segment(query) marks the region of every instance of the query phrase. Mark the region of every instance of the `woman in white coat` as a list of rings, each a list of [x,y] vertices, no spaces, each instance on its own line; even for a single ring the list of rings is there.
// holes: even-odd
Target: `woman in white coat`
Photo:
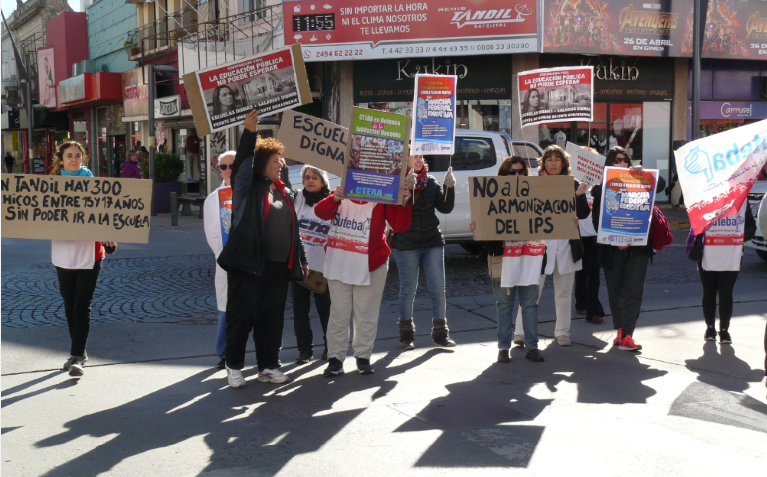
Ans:
[[[236,151],[228,151],[219,156],[219,166],[221,171],[222,181],[221,185],[206,198],[204,205],[204,226],[207,241],[217,259],[223,248],[231,226],[231,181],[232,166],[236,155]],[[215,281],[217,309],[216,353],[219,359],[217,369],[225,369],[226,326],[227,278],[226,272],[216,263]]]

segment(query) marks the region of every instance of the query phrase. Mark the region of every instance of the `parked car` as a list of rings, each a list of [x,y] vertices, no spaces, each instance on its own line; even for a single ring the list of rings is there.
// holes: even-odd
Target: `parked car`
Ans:
[[[424,155],[430,172],[441,183],[448,168],[452,166],[456,182],[455,191],[456,195],[454,210],[449,214],[438,214],[441,229],[447,243],[459,244],[469,252],[478,253],[482,247],[473,242],[473,235],[469,228],[471,217],[469,201],[469,176],[495,176],[501,163],[507,156],[518,155],[527,159],[531,175],[537,175],[538,161],[543,152],[539,145],[529,141],[511,139],[506,133],[461,129],[456,130],[455,152],[452,156],[438,155]],[[290,180],[294,187],[301,187],[300,165],[290,166]],[[329,173],[331,190],[340,184],[340,178]]]
[[[767,213],[767,187],[767,181],[759,181],[754,183],[748,195],[749,204],[757,223],[757,229],[754,239],[744,243],[744,245],[755,249],[758,256],[763,260],[767,260],[767,241],[765,237],[767,230],[759,226],[758,212]]]

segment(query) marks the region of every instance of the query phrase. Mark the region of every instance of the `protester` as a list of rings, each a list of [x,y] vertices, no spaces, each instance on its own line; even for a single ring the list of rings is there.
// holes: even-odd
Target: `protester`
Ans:
[[[743,242],[751,240],[755,236],[756,222],[746,199],[737,214],[715,221],[707,232],[696,235],[691,227],[688,244],[697,242],[702,250],[698,262],[698,269],[703,289],[702,304],[704,319],[707,326],[704,336],[705,341],[715,341],[717,337],[715,325],[717,302],[717,294],[719,299],[719,336],[721,344],[731,344],[732,340],[729,331],[729,326],[733,311],[733,289],[738,276],[743,254]]]
[[[219,160],[222,182],[206,199],[204,203],[204,226],[207,241],[217,260],[224,246],[224,237],[231,231],[231,210],[221,203],[220,191],[231,189],[231,180],[232,166],[236,155],[236,151],[227,151],[219,156]],[[216,367],[220,369],[225,369],[227,287],[227,273],[216,263],[215,281],[217,309],[216,354],[220,360]]]
[[[545,246],[542,241],[498,241],[485,243],[485,248],[490,256],[502,256],[500,280],[492,280],[493,290],[497,298],[496,306],[497,320],[498,356],[496,360],[500,363],[508,363],[511,358],[509,352],[512,341],[513,314],[515,295],[519,295],[519,302],[524,325],[524,344],[527,350],[525,357],[534,362],[543,362],[544,360],[538,349],[538,322],[537,317],[540,277],[544,275],[546,260]],[[517,175],[528,176],[528,165],[519,155],[505,158],[498,171],[499,176]],[[476,226],[476,222],[470,222],[470,229],[473,233]]]
[[[225,356],[228,382],[233,388],[246,385],[242,373],[248,336],[253,329],[259,382],[283,383],[290,379],[278,370],[288,284],[292,280],[306,280],[308,269],[294,209],[295,192],[278,179],[284,163],[280,156],[285,147],[273,138],[257,140],[258,111],[253,110],[246,116],[243,131],[232,168],[231,184],[233,192],[232,227],[227,242],[216,261],[227,274],[226,343]]]
[[[339,185],[330,195],[315,206],[315,213],[321,220],[332,220],[326,251],[324,275],[327,279],[332,301],[327,333],[327,340],[329,364],[323,373],[327,376],[336,376],[344,373],[343,364],[348,349],[350,316],[353,315],[354,337],[352,345],[358,371],[362,374],[370,374],[374,372],[370,359],[377,331],[381,300],[386,280],[390,250],[385,238],[386,222],[396,232],[404,232],[410,228],[411,218],[410,191],[403,186],[403,196],[404,206],[379,204],[354,200],[344,200],[343,188]]]
[[[556,321],[554,335],[560,346],[571,346],[570,333],[573,285],[576,272],[582,268],[583,245],[580,239],[566,240],[558,240],[546,240],[546,246],[547,264],[545,270],[545,275],[553,275],[553,279],[555,295]],[[569,159],[570,155],[557,145],[551,145],[545,149],[540,161],[539,176],[573,176],[570,170]],[[586,196],[587,184],[573,178],[576,203],[576,218],[582,220],[587,218],[590,212]],[[521,308],[517,315],[515,326],[516,330],[514,343],[520,345],[524,344],[524,335],[518,331],[523,329],[523,318]],[[542,276],[539,285],[539,300],[544,286],[545,276]]]
[[[294,328],[299,353],[296,362],[307,363],[313,359],[313,335],[310,319],[311,296],[313,291],[315,306],[320,319],[323,335],[324,348],[321,360],[327,360],[327,329],[331,306],[331,297],[327,287],[327,281],[322,275],[325,263],[325,247],[331,222],[318,218],[314,209],[317,203],[329,195],[329,180],[325,171],[306,164],[301,170],[303,189],[296,195],[295,208],[302,239],[307,258],[310,274],[315,275],[325,287],[324,291],[313,290],[307,285],[297,282],[292,285]]]
[[[615,246],[598,244],[598,256],[600,265],[604,270],[609,303],[614,327],[618,332],[612,344],[618,345],[620,350],[637,351],[643,349],[633,338],[636,324],[639,316],[646,273],[650,258],[654,253],[651,245],[637,246]],[[608,151],[605,161],[605,167],[617,167],[641,170],[641,166],[635,167],[631,166],[631,159],[627,151],[621,147],[615,146]],[[603,184],[597,184],[592,187],[591,192],[593,199],[592,222],[597,231],[600,219],[600,204]],[[659,176],[656,193],[665,189],[665,180]]]
[[[449,347],[455,346],[455,342],[450,338],[446,315],[445,275],[444,264],[444,240],[435,211],[448,215],[453,210],[455,197],[455,179],[450,168],[447,172],[443,189],[433,176],[427,174],[428,168],[422,155],[409,155],[407,167],[417,175],[413,193],[411,226],[407,231],[400,233],[393,233],[390,242],[393,256],[397,264],[400,284],[399,299],[399,319],[398,324],[402,349],[411,350],[415,348],[414,342],[415,326],[413,318],[413,305],[418,284],[419,270],[424,268],[432,303],[432,338],[436,346]]]
[[[138,163],[139,159],[139,155],[137,151],[130,151],[128,154],[128,160],[124,161],[120,166],[123,179],[124,178],[130,178],[141,179],[141,172]]]
[[[12,156],[10,152],[7,152],[5,158],[4,156],[4,161],[6,172],[7,173],[12,173],[16,162],[15,158]]]
[[[118,244],[112,242],[51,240],[52,263],[56,267],[60,292],[63,299],[69,334],[71,339],[70,358],[63,364],[63,370],[68,371],[70,376],[78,377],[84,375],[84,366],[88,359],[86,349],[90,328],[92,303],[105,253],[114,253]],[[86,167],[87,159],[85,149],[77,142],[67,140],[56,149],[51,175],[83,177],[93,177],[91,171]]]

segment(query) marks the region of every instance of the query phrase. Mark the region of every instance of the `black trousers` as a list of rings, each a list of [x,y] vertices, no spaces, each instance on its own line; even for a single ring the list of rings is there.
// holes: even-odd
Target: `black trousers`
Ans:
[[[249,273],[233,269],[227,271],[228,295],[226,314],[226,363],[229,368],[240,369],[244,368],[245,355],[248,337],[252,329],[256,350],[256,360],[259,371],[278,368],[284,321],[284,313],[288,288],[289,271],[286,263],[266,260],[262,277],[256,277]]]
[[[738,276],[739,271],[706,271],[699,267],[699,273],[703,289],[702,305],[704,317],[707,326],[715,326],[715,322],[717,303],[717,293],[719,298],[720,329],[727,330],[733,313],[733,289]]]
[[[615,249],[611,251],[610,262],[604,269],[610,307],[615,329],[622,329],[622,336],[629,335],[633,337],[640,310],[643,297],[643,291],[647,269],[650,257],[647,253],[633,252],[630,247],[625,250]]]
[[[70,356],[85,357],[86,347],[90,329],[92,303],[102,264],[100,259],[92,269],[67,270],[56,266],[59,283],[60,293],[63,298],[66,318],[71,341]]]
[[[331,299],[329,290],[324,293],[317,293],[294,282],[292,286],[293,311],[294,315],[294,329],[299,353],[311,353],[313,350],[313,334],[310,319],[310,315],[311,295],[314,295],[315,306],[320,318],[320,322],[323,332],[323,342],[327,350],[326,335],[331,305]]]
[[[576,310],[586,310],[586,315],[587,319],[591,319],[596,316],[604,316],[605,312],[599,298],[600,280],[600,270],[596,237],[593,236],[589,237],[582,237],[581,240],[584,246],[583,268],[575,273],[575,285],[574,290]]]

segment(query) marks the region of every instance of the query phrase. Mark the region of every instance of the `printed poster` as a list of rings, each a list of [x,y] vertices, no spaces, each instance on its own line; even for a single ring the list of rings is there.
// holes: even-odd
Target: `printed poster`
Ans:
[[[231,185],[218,190],[220,217],[222,242],[224,246],[226,245],[232,224],[232,190]]]
[[[745,125],[691,142],[674,152],[677,169],[691,226],[696,234],[704,233],[713,222],[721,218],[736,214],[746,200],[748,193],[767,160],[767,119],[751,124]]]
[[[454,155],[456,105],[457,75],[426,75],[416,74],[415,79],[415,96],[414,100],[415,110],[412,135],[411,153],[417,155],[427,154],[440,155]]]
[[[56,108],[57,102],[55,68],[55,61],[54,48],[42,48],[37,50],[38,70],[38,81],[39,101],[41,105],[50,108]]]
[[[410,125],[408,116],[376,110],[354,107],[349,130],[350,134],[348,159],[342,178],[343,189],[346,198],[389,204],[398,204],[402,202],[401,189],[403,185],[407,167],[408,145]]]
[[[543,123],[556,122],[584,121],[591,122],[593,118],[593,66],[575,66],[533,70],[524,72],[518,74],[518,92],[521,123],[522,127]]]
[[[274,50],[246,59],[185,74],[184,81],[197,128],[201,135],[205,135],[242,124],[247,114],[254,109],[259,110],[261,116],[269,115],[312,102],[311,94],[301,53],[300,44]]]
[[[601,203],[601,213],[597,237],[598,243],[617,246],[641,246],[649,244],[648,237],[655,197],[655,192],[658,174],[658,170],[646,169],[642,171],[635,171],[625,168],[605,167]]]
[[[709,0],[708,5],[707,18],[703,41],[703,57],[712,58],[727,58],[740,60],[747,59],[767,59],[767,6],[764,1],[744,0]]]
[[[565,150],[570,156],[571,171],[574,177],[580,181],[586,181],[591,186],[602,181],[604,170],[605,156],[599,154],[567,141]]]

